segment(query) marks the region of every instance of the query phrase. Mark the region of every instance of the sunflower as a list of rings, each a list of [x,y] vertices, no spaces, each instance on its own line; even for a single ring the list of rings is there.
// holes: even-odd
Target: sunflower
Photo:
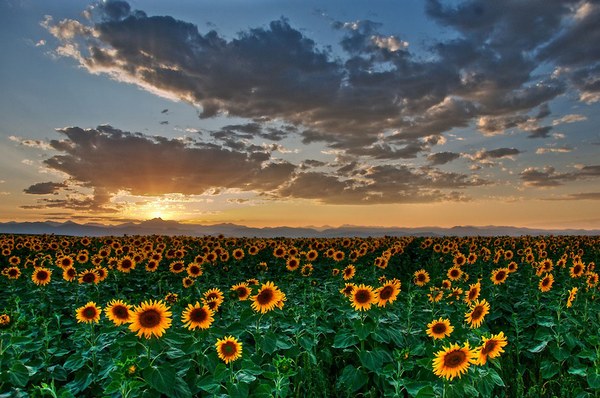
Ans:
[[[185,267],[184,262],[182,261],[174,261],[169,265],[170,272],[175,273],[180,273],[184,271]]]
[[[450,323],[450,319],[444,319],[440,317],[440,318],[429,323],[427,326],[426,334],[435,339],[442,339],[449,336],[453,332],[454,328]]]
[[[236,293],[237,297],[240,301],[244,301],[248,299],[251,293],[251,290],[247,282],[242,282],[232,286],[230,289]]]
[[[133,259],[128,256],[124,257],[118,261],[117,268],[120,272],[128,273],[136,267],[136,263]]]
[[[314,269],[315,268],[311,265],[313,264],[305,264],[301,269],[301,275],[306,277],[311,275]]]
[[[74,262],[72,258],[68,256],[60,256],[56,261],[56,265],[61,268],[66,268],[70,266],[73,266]]]
[[[300,262],[297,258],[293,257],[290,257],[286,262],[286,266],[287,270],[292,271],[294,271],[299,268]]]
[[[355,266],[353,265],[348,265],[348,266],[344,268],[342,272],[343,278],[345,280],[349,280],[353,278],[356,272]]]
[[[345,257],[345,253],[342,251],[335,251],[333,254],[332,258],[337,262],[342,261]]]
[[[9,325],[11,320],[10,321],[10,316],[7,314],[1,314],[0,317],[0,327],[5,327]]]
[[[488,358],[495,358],[499,356],[503,352],[504,352],[503,348],[508,344],[505,336],[502,331],[499,334],[493,335],[490,338],[482,337],[482,344],[476,351],[477,357],[475,363],[479,365],[485,365]]]
[[[241,260],[244,258],[245,254],[243,250],[244,249],[238,248],[232,252],[232,256],[233,256],[235,260]]]
[[[470,264],[474,264],[476,261],[478,257],[476,253],[469,253],[469,254],[467,258],[467,262]]]
[[[285,257],[286,253],[287,253],[286,249],[282,246],[278,246],[280,247],[275,248],[273,252],[273,256],[277,258],[281,258]]]
[[[353,289],[351,293],[350,299],[352,306],[355,310],[362,311],[369,310],[372,304],[377,304],[376,296],[374,291],[372,287],[368,285],[361,284]]]
[[[17,279],[20,277],[21,273],[20,268],[15,266],[12,266],[3,271],[3,274],[9,279]]]
[[[484,299],[480,301],[479,300],[475,301],[473,305],[471,305],[469,312],[465,314],[465,321],[469,324],[471,328],[478,328],[482,323],[485,315],[489,313],[490,307],[489,303]]]
[[[87,283],[89,284],[93,283],[94,284],[98,284],[99,282],[99,277],[93,268],[92,270],[86,270],[82,272],[79,274],[78,283],[81,284]]]
[[[193,262],[189,264],[188,265],[186,270],[188,275],[189,276],[195,278],[200,276],[204,273],[201,267],[198,263],[194,262]]]
[[[215,299],[207,300],[203,298],[202,301],[203,305],[205,305],[214,312],[218,312],[219,310],[220,305],[217,299]]]
[[[490,278],[493,283],[493,284],[497,285],[501,284],[505,282],[508,276],[509,271],[505,268],[499,268],[492,271],[492,273],[491,278]]]
[[[69,282],[72,282],[77,277],[77,273],[76,269],[72,266],[70,266],[63,269],[63,279]]]
[[[215,345],[217,351],[218,357],[224,361],[227,364],[240,358],[242,353],[242,343],[232,336],[226,336],[222,339],[218,339]]]
[[[172,304],[176,303],[179,299],[179,297],[177,293],[170,292],[168,293],[167,293],[164,299],[167,303]]]
[[[463,271],[459,268],[457,266],[453,266],[447,271],[447,275],[450,280],[453,281],[459,280],[463,274]]]
[[[430,287],[430,293],[427,295],[430,302],[435,303],[440,302],[444,295],[444,291],[437,288]]]
[[[424,286],[430,281],[430,277],[428,272],[423,269],[420,269],[414,273],[414,283],[418,286]]]
[[[547,292],[551,290],[554,280],[554,278],[552,274],[548,274],[543,278],[541,279],[538,286],[540,291],[544,292]]]
[[[98,324],[102,310],[98,308],[95,302],[90,301],[85,305],[76,309],[76,314],[77,322],[79,323],[83,322],[88,323],[94,322]]]
[[[159,263],[157,260],[151,259],[146,263],[145,267],[146,271],[150,272],[154,272],[158,269]]]
[[[219,306],[223,303],[224,299],[224,295],[221,290],[217,288],[214,288],[207,291],[203,294],[204,299],[207,301],[213,300],[213,299],[217,301]]]
[[[474,284],[470,284],[469,289],[465,295],[465,302],[470,303],[477,299],[478,298],[480,294],[481,288],[480,282],[478,282]]]
[[[454,266],[459,267],[463,265],[467,262],[467,258],[461,253],[459,253],[454,256],[453,261]]]
[[[15,256],[11,256],[9,259],[9,264],[12,266],[17,266],[19,265],[21,261],[19,257]]]
[[[32,275],[32,281],[37,285],[46,285],[51,282],[51,277],[52,271],[49,269],[42,267],[40,267],[35,269]]]
[[[337,276],[339,274],[340,270],[337,268],[333,268],[332,271],[332,276]]]
[[[346,283],[344,288],[340,289],[340,291],[339,292],[343,294],[347,297],[350,298],[351,295],[353,290],[356,286],[354,283]]]
[[[569,290],[569,296],[568,298],[566,307],[569,308],[571,307],[574,300],[578,291],[578,287],[573,287],[573,288]]]
[[[569,271],[571,278],[577,278],[583,275],[585,270],[585,265],[579,262],[571,266]]]
[[[171,317],[172,314],[167,306],[161,301],[150,300],[144,302],[139,306],[134,307],[131,323],[128,328],[133,332],[137,332],[137,336],[139,337],[143,336],[148,339],[153,335],[158,337],[162,336],[166,329],[170,328],[172,320]]]
[[[445,279],[442,281],[441,288],[444,289],[448,290],[452,288],[452,282],[450,280],[446,279]]]
[[[587,278],[586,281],[588,288],[592,288],[596,286],[598,284],[599,280],[599,275],[597,274],[598,273],[593,272],[589,273]]]
[[[518,269],[518,265],[515,261],[511,261],[506,267],[509,272],[512,273],[516,272]]]
[[[132,315],[131,306],[121,300],[112,299],[107,305],[105,309],[105,313],[108,318],[117,326],[130,322]]]
[[[312,249],[307,252],[305,256],[307,261],[312,262],[316,260],[318,256],[318,252],[316,250]]]
[[[189,304],[182,314],[182,321],[185,327],[191,330],[198,328],[203,329],[208,329],[214,320],[213,316],[214,314],[212,310],[206,305],[202,305],[198,302],[196,302],[195,305]]]
[[[380,287],[375,290],[375,299],[379,307],[385,307],[389,303],[393,303],[396,299],[400,291],[401,285],[400,280],[394,279],[385,283]]]
[[[282,298],[282,293],[277,286],[274,285],[273,282],[267,282],[263,283],[260,289],[257,294],[251,297],[251,299],[253,302],[251,306],[254,311],[264,313],[268,311],[273,310],[277,304]]]
[[[195,281],[195,279],[189,277],[185,277],[182,279],[182,283],[184,288],[188,288],[194,285]]]
[[[461,378],[462,374],[466,373],[471,364],[475,362],[477,353],[470,349],[468,342],[463,345],[462,349],[458,344],[452,344],[448,347],[437,352],[433,362],[433,371],[437,376],[452,380],[456,377]]]

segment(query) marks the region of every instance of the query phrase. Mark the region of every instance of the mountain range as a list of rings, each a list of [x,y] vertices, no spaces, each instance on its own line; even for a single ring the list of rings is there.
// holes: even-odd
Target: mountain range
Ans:
[[[37,222],[10,222],[0,223],[0,233],[15,234],[47,234],[77,236],[104,236],[143,235],[182,235],[191,236],[222,235],[228,237],[256,237],[265,238],[286,237],[290,238],[309,237],[321,237],[325,238],[342,237],[416,236],[512,236],[535,235],[600,235],[600,229],[591,230],[579,229],[536,229],[520,227],[502,226],[456,226],[451,228],[433,227],[404,228],[400,227],[372,227],[345,225],[338,227],[269,227],[259,228],[227,223],[209,225],[189,224],[157,218],[136,223],[130,222],[114,225],[107,225],[95,223],[88,223],[80,224],[70,221],[64,223],[51,221]]]

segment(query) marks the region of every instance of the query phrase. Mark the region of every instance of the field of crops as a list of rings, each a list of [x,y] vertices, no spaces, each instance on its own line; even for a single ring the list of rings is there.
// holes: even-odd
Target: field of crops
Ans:
[[[241,239],[145,236],[95,238],[4,235],[0,237],[0,397],[188,397],[192,396],[277,397],[331,396],[458,397],[600,397],[600,293],[595,264],[600,257],[600,237],[440,238]]]

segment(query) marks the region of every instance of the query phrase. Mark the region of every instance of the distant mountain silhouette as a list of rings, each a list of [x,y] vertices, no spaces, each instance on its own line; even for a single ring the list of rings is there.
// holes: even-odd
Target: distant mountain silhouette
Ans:
[[[143,235],[185,235],[189,236],[222,235],[229,237],[258,237],[265,238],[286,237],[290,238],[307,237],[369,237],[392,236],[511,236],[534,235],[600,235],[600,230],[568,229],[533,229],[520,227],[500,226],[458,226],[450,228],[432,227],[407,228],[395,227],[367,227],[347,225],[336,227],[319,228],[315,227],[296,228],[292,227],[272,227],[258,228],[228,223],[205,225],[180,223],[176,221],[155,218],[150,220],[134,223],[130,222],[117,225],[104,225],[96,223],[79,224],[71,221],[61,223],[52,221],[38,222],[12,222],[0,223],[0,233],[21,234],[49,234],[74,236]]]

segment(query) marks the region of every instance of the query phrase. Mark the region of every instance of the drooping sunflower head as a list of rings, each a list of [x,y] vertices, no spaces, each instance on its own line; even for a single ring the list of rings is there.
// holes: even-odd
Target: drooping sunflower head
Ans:
[[[462,348],[457,344],[453,344],[437,352],[433,362],[433,371],[437,376],[452,380],[456,377],[461,378],[462,375],[467,372],[471,364],[475,362],[476,357],[476,353],[470,349],[469,344],[465,343]]]
[[[273,282],[267,282],[263,283],[257,294],[251,297],[251,299],[253,302],[251,306],[253,310],[259,312],[264,313],[273,310],[276,306],[278,302],[282,299],[282,293],[277,286],[274,285]]]
[[[343,278],[345,280],[349,280],[353,278],[356,272],[356,270],[355,266],[351,264],[344,268],[342,272]]]
[[[32,280],[36,285],[41,286],[49,284],[51,280],[51,276],[52,272],[51,270],[43,267],[39,267],[34,270],[34,271],[32,275]]]
[[[476,364],[483,365],[486,363],[488,358],[495,358],[499,356],[503,352],[504,352],[503,348],[508,344],[506,338],[502,332],[498,333],[500,334],[492,335],[490,338],[482,337],[482,344],[476,351],[477,357]]]
[[[427,326],[426,334],[435,339],[442,339],[449,336],[453,332],[454,328],[450,323],[450,319],[444,319],[440,317],[440,318],[429,323]]]
[[[358,311],[365,311],[370,309],[373,304],[377,304],[377,300],[373,288],[368,285],[362,284],[353,288],[350,298],[351,304],[354,309]]]
[[[547,292],[551,290],[554,280],[554,278],[552,274],[548,274],[543,278],[541,279],[538,286],[540,291],[544,292]]]
[[[572,287],[574,288],[570,289],[566,307],[568,308],[572,307],[573,302],[575,299],[578,291],[578,287]]]
[[[481,289],[481,286],[479,282],[470,285],[469,289],[466,293],[465,298],[466,303],[470,303],[477,299],[479,297]]]
[[[206,305],[202,305],[198,302],[196,302],[195,305],[189,304],[187,308],[183,311],[182,316],[182,321],[185,327],[191,330],[198,328],[203,329],[208,329],[214,320],[213,316],[214,312]]]
[[[352,292],[356,286],[354,283],[346,283],[344,287],[345,288],[340,289],[340,293],[344,294],[346,297],[350,298],[352,293]]]
[[[471,306],[470,311],[465,314],[465,321],[469,324],[471,328],[478,328],[482,323],[486,314],[488,314],[490,310],[490,306],[488,302],[484,299],[480,301],[479,300],[475,301],[473,305]]]
[[[218,339],[215,345],[218,357],[222,360],[227,364],[240,358],[242,353],[242,343],[238,341],[235,337],[231,336],[226,336],[222,339]]]
[[[133,333],[137,332],[138,337],[144,336],[145,338],[149,338],[153,336],[161,337],[164,333],[171,325],[172,321],[171,316],[172,314],[168,307],[162,301],[150,300],[144,302],[139,306],[135,306],[132,316],[132,320],[129,328]]]
[[[102,310],[97,306],[95,302],[87,302],[87,304],[76,309],[76,318],[78,323],[84,322],[85,323],[92,323],[90,322],[98,323],[99,321]]]
[[[108,318],[117,326],[130,322],[132,318],[132,311],[130,305],[120,300],[112,299],[107,305],[105,309],[105,313]]]

